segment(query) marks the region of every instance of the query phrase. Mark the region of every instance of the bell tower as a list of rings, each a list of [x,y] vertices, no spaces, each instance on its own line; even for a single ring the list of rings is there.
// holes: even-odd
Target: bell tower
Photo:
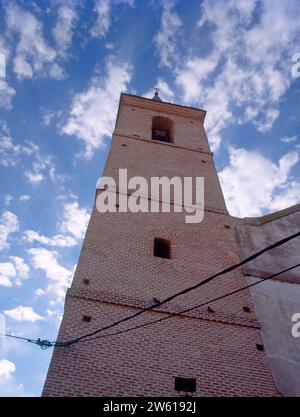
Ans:
[[[103,176],[115,178],[117,195],[121,192],[118,183],[118,169],[127,169],[128,179],[139,175],[150,183],[152,177],[204,177],[204,217],[201,223],[186,224],[184,212],[118,212],[118,203],[114,212],[99,213],[95,204],[87,230],[73,282],[67,293],[63,318],[58,337],[58,341],[67,341],[99,329],[186,288],[239,261],[238,253],[233,232],[204,128],[205,110],[162,102],[157,92],[152,100],[128,94],[121,94],[115,129]],[[42,396],[176,396],[183,392],[196,396],[278,396],[265,354],[261,349],[260,326],[256,318],[249,292],[245,291],[209,305],[143,328],[110,336],[108,334],[167,316],[222,295],[246,285],[242,270],[236,269],[185,295],[98,335],[107,337],[86,339],[67,347],[55,347]],[[103,191],[100,187],[96,192],[96,197]]]

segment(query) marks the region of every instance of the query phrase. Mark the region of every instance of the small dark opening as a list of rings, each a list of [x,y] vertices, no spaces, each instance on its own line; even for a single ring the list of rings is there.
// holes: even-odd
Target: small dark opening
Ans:
[[[91,320],[91,316],[84,315],[82,318],[83,321],[86,322],[90,322]]]
[[[248,306],[244,306],[243,309],[244,312],[249,313],[250,313],[250,308]]]
[[[157,140],[170,143],[171,141],[171,139],[168,132],[166,130],[160,129],[153,129],[152,132],[152,138],[153,140]]]
[[[256,344],[256,347],[258,351],[264,351],[264,347],[263,344]]]
[[[187,378],[175,377],[175,382],[174,387],[175,391],[181,391],[193,393],[196,392],[196,379],[192,378]]]
[[[85,278],[83,281],[83,282],[85,285],[89,285],[90,281],[90,280]]]
[[[157,257],[165,258],[170,259],[171,255],[171,253],[170,242],[165,239],[157,238],[155,238],[154,241],[154,256]]]

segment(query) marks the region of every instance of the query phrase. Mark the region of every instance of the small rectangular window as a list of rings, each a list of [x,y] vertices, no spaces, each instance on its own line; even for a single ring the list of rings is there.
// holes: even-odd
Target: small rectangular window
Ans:
[[[171,257],[171,253],[170,242],[165,239],[157,238],[155,238],[154,241],[154,256],[157,257],[165,258],[170,259]]]
[[[175,382],[174,387],[175,391],[180,391],[193,393],[196,392],[196,379],[192,378],[189,378],[175,377]]]

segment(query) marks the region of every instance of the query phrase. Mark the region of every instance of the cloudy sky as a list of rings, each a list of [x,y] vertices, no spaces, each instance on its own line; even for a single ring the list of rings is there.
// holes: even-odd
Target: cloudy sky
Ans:
[[[159,87],[163,100],[207,109],[206,127],[230,214],[237,216],[257,216],[281,209],[299,202],[300,186],[299,140],[300,132],[300,76],[292,70],[294,54],[300,53],[300,13],[299,0],[163,0],[64,0],[32,1],[0,0],[0,171],[1,179],[0,202],[0,325],[6,318],[7,331],[22,336],[55,339],[61,317],[65,291],[71,281],[94,198],[95,186],[104,166],[121,91],[151,97],[154,87]],[[24,342],[0,338],[0,395],[40,395],[51,353]]]

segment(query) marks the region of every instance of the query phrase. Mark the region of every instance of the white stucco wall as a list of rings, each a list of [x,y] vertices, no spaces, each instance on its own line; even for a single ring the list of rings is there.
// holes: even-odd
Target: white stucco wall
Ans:
[[[285,396],[296,396],[300,397],[300,337],[296,338],[292,336],[292,327],[294,324],[291,319],[294,313],[300,313],[300,284],[282,282],[270,280],[257,285],[251,288],[251,294],[253,299],[258,320],[260,321],[262,328],[262,337],[266,353],[271,365],[273,377],[278,390]],[[258,280],[256,277],[247,277],[248,285]]]

